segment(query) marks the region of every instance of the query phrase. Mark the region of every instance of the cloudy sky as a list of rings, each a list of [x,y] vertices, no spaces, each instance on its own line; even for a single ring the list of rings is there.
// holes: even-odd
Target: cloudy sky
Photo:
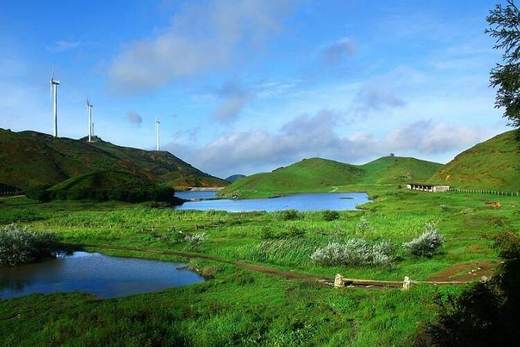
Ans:
[[[508,129],[499,109],[494,109],[494,92],[488,85],[489,71],[501,56],[492,49],[493,41],[485,35],[485,17],[496,1],[475,0],[441,1],[403,0],[381,1],[351,0],[181,0],[143,1],[139,0],[77,1],[1,0],[0,8],[0,127],[15,130],[29,129],[50,133],[52,128],[48,79],[52,71],[60,81],[60,135],[77,138],[87,134],[86,97],[93,102],[96,134],[116,144],[150,149],[155,146],[154,119],[160,118],[162,147],[203,170],[218,176],[271,170],[305,158],[318,156],[353,163],[363,163],[389,153],[443,162],[449,161],[457,152]]]

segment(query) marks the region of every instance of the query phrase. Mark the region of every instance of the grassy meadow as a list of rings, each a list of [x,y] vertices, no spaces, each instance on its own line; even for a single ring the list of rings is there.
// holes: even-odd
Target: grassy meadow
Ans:
[[[0,301],[0,344],[11,346],[60,344],[83,345],[109,344],[114,345],[255,345],[286,346],[296,345],[363,346],[411,345],[420,328],[436,317],[435,297],[459,293],[465,286],[442,286],[418,285],[406,292],[396,289],[332,288],[310,281],[284,278],[283,273],[309,274],[332,279],[337,272],[348,278],[396,280],[409,276],[414,280],[477,280],[482,275],[489,275],[498,261],[494,240],[501,233],[520,230],[520,200],[512,197],[455,193],[433,194],[397,190],[394,186],[377,186],[367,187],[374,201],[361,207],[359,211],[340,212],[337,219],[327,220],[322,212],[299,213],[293,216],[283,213],[241,213],[182,211],[153,208],[145,203],[136,205],[115,202],[57,201],[43,204],[21,197],[0,200],[0,224],[18,223],[39,231],[55,231],[64,242],[109,254],[183,261],[207,276],[208,280],[203,283],[157,293],[105,300],[82,294],[31,295],[27,297]],[[391,245],[395,259],[389,266],[325,266],[314,263],[310,257],[315,250],[332,242],[342,242],[351,238],[360,238],[373,243],[384,239]],[[419,236],[428,222],[434,222],[446,239],[442,250],[431,258],[411,256],[401,244]],[[272,270],[273,275],[243,269],[225,261],[241,261]],[[186,258],[172,252],[184,252],[215,257],[215,260],[194,257]],[[338,186],[339,191],[361,190],[361,186]],[[186,241],[185,235],[200,236],[200,242]],[[500,209],[489,205],[490,201],[500,202]]]

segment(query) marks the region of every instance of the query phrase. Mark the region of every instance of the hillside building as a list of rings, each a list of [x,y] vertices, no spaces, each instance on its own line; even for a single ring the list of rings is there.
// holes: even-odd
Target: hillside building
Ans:
[[[450,190],[450,186],[446,185],[427,184],[423,183],[410,183],[406,185],[408,189],[412,190],[416,190],[428,192],[446,192]]]

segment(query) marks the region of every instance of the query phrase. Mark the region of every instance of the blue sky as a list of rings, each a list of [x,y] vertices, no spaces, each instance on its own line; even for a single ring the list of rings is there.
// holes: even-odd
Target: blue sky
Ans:
[[[0,8],[0,127],[15,130],[34,130],[50,133],[52,128],[48,80],[52,70],[60,81],[60,135],[75,138],[87,135],[86,97],[94,103],[95,134],[116,144],[150,149],[154,147],[154,119],[160,117],[162,147],[203,170],[218,176],[271,170],[304,158],[319,156],[351,163],[362,163],[390,153],[446,162],[461,150],[508,129],[499,109],[494,109],[494,92],[488,85],[489,71],[500,58],[500,53],[492,49],[493,41],[484,34],[486,15],[497,1],[410,1],[308,0],[102,1],[20,1],[2,0]]]

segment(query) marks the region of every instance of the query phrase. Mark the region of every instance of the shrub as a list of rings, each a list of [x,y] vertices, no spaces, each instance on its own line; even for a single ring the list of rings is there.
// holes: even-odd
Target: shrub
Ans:
[[[365,216],[361,216],[360,220],[356,226],[356,231],[363,233],[366,232],[370,231],[371,227],[371,226],[368,220]]]
[[[281,216],[283,220],[297,220],[299,217],[299,212],[293,209],[288,209],[290,210],[285,210],[281,212]]]
[[[34,189],[27,191],[26,195],[28,198],[42,202],[46,202],[51,201],[52,197],[49,191],[48,192],[46,188],[34,188]]]
[[[323,219],[326,221],[331,221],[336,220],[340,218],[340,216],[339,212],[332,210],[327,210],[323,212]]]
[[[198,245],[202,243],[206,238],[206,233],[204,232],[198,232],[200,233],[188,234],[183,239],[192,245]]]
[[[442,247],[444,241],[444,237],[439,232],[435,223],[427,223],[424,230],[423,234],[409,242],[405,243],[404,245],[410,252],[412,254],[416,256],[432,257],[440,247]]]
[[[392,249],[388,242],[382,241],[372,244],[362,239],[351,239],[343,243],[333,242],[322,248],[318,248],[311,256],[311,259],[319,264],[332,266],[343,265],[351,266],[362,265],[387,266],[392,264],[394,257],[392,253]]]
[[[46,257],[51,257],[55,255],[59,249],[59,245],[58,240],[55,234],[46,232],[35,232],[24,227],[21,227],[15,224],[0,227],[0,265],[6,265],[13,266],[19,264],[33,262]]]

